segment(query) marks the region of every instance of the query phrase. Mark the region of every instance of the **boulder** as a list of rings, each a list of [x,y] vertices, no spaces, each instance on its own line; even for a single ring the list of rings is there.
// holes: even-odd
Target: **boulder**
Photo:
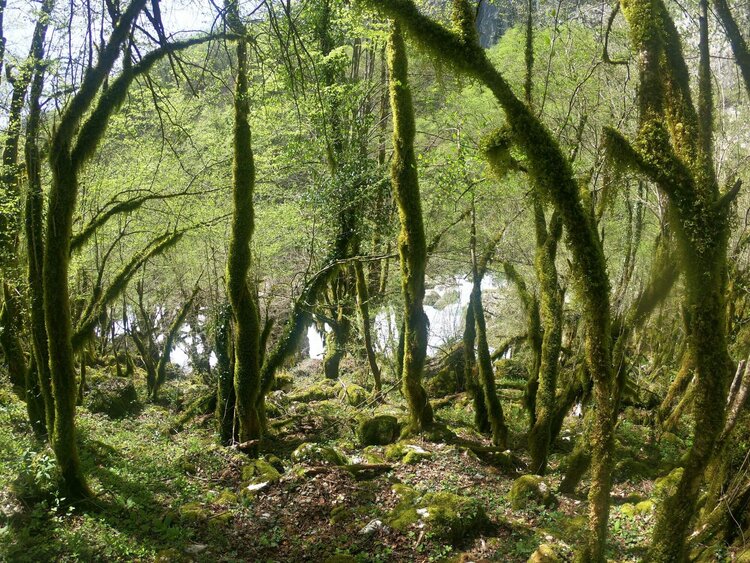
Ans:
[[[306,388],[305,388],[290,396],[290,401],[295,402],[308,403],[316,401],[320,401],[336,398],[336,390],[333,386],[321,383],[319,383]]]
[[[369,395],[368,391],[359,385],[353,384],[344,385],[339,393],[339,399],[346,401],[349,405],[357,407],[367,402]]]
[[[372,418],[366,419],[361,422],[358,429],[358,438],[363,446],[386,445],[393,443],[398,439],[400,431],[400,426],[396,417],[388,415],[379,415]]]
[[[291,455],[291,460],[296,463],[302,463],[310,465],[344,465],[348,464],[347,458],[333,447],[320,445],[320,444],[306,442],[300,445]]]
[[[550,544],[541,544],[532,554],[527,561],[527,563],[558,563],[562,561]]]
[[[512,508],[516,510],[526,508],[530,501],[539,505],[543,505],[548,507],[555,506],[557,502],[549,486],[542,477],[535,475],[524,475],[515,480],[509,493],[509,498]]]
[[[401,461],[405,464],[409,465],[418,463],[432,458],[432,454],[428,451],[418,445],[404,442],[398,442],[386,448],[385,455],[386,460],[393,461]]]
[[[401,500],[389,515],[389,525],[396,529],[404,531],[414,524],[421,523],[431,536],[441,540],[459,542],[474,535],[486,527],[489,522],[482,503],[476,499],[445,492],[433,492],[422,495],[409,487],[402,485],[395,485],[394,490]]]
[[[129,378],[115,377],[109,377],[92,384],[85,403],[89,411],[93,413],[102,413],[113,419],[121,418],[138,412],[141,407],[133,381]]]

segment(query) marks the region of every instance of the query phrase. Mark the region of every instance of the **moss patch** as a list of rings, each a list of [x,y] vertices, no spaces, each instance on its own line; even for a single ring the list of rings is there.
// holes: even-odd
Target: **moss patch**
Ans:
[[[540,505],[548,506],[555,506],[557,502],[549,486],[542,477],[535,475],[525,475],[515,480],[511,488],[509,494],[509,499],[512,507],[516,510],[526,508],[529,502],[533,502]]]
[[[400,426],[396,417],[388,415],[380,415],[372,418],[363,420],[358,429],[358,438],[362,445],[366,446],[391,444],[398,438],[400,431]]]

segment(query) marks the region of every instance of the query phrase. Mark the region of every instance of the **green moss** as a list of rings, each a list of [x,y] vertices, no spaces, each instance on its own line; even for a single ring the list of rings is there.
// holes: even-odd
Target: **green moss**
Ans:
[[[627,481],[634,482],[639,482],[643,480],[652,478],[654,473],[654,468],[648,464],[632,458],[628,458],[617,463],[613,473],[613,479],[619,483]]]
[[[527,563],[558,563],[563,560],[557,555],[553,546],[549,544],[541,544],[532,554],[527,561]]]
[[[358,438],[361,444],[365,446],[380,445],[385,445],[393,443],[399,437],[400,426],[396,417],[388,415],[381,415],[366,419],[361,422],[358,429]]]
[[[344,465],[348,464],[347,458],[342,454],[332,447],[313,443],[302,443],[291,455],[292,461],[296,463],[303,463],[313,465]]]
[[[400,485],[394,487],[394,491],[400,498],[400,502],[390,513],[388,522],[390,526],[400,531],[404,531],[421,520],[430,534],[437,538],[454,542],[463,540],[478,532],[489,523],[483,505],[476,499],[461,496],[446,492],[437,492],[421,495],[409,487]]]
[[[412,444],[403,442],[399,442],[386,448],[385,455],[386,460],[393,461],[400,461],[406,464],[416,464],[424,460],[432,459],[432,454],[416,444]]]
[[[653,493],[655,500],[658,502],[662,502],[675,493],[684,471],[683,467],[678,467],[665,476],[655,480]]]
[[[508,497],[511,504],[512,508],[517,510],[525,508],[530,501],[540,505],[548,506],[554,506],[557,502],[548,484],[542,477],[535,475],[524,475],[515,480],[511,488]]]
[[[86,405],[90,412],[103,413],[113,419],[122,418],[139,410],[141,406],[132,380],[118,377],[111,377],[100,381],[93,385],[86,399]]]
[[[220,494],[214,502],[216,504],[222,506],[229,506],[234,505],[238,503],[239,499],[238,495],[231,490],[225,489]]]
[[[425,382],[425,388],[431,397],[444,397],[448,395],[456,393],[458,389],[457,373],[452,369],[444,369],[439,371]]]
[[[281,476],[278,470],[268,462],[263,460],[258,459],[242,467],[242,480],[244,485],[278,481]]]
[[[209,512],[198,502],[190,502],[181,506],[178,511],[179,517],[186,522],[195,523],[204,521],[209,517]]]
[[[369,398],[369,392],[360,386],[355,384],[348,384],[343,387],[339,393],[339,398],[346,401],[350,405],[356,407],[360,406],[367,402]]]
[[[292,402],[310,403],[311,402],[336,398],[336,388],[329,385],[319,383],[301,390],[289,397]]]
[[[287,373],[277,373],[274,378],[272,390],[279,390],[288,391],[292,389],[294,385],[294,378],[291,374]]]

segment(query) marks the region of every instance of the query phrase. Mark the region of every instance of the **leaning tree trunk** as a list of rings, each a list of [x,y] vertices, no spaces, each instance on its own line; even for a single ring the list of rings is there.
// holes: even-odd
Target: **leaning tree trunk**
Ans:
[[[393,118],[393,131],[394,152],[391,174],[393,190],[398,207],[401,226],[398,242],[401,270],[401,278],[404,301],[404,350],[402,379],[404,392],[409,405],[411,430],[417,431],[430,427],[433,423],[433,412],[421,382],[425,362],[428,335],[427,318],[422,306],[425,290],[426,245],[419,190],[416,159],[414,151],[415,123],[411,94],[408,83],[408,64],[405,42],[398,23],[392,21],[388,45],[388,58],[390,99]]]

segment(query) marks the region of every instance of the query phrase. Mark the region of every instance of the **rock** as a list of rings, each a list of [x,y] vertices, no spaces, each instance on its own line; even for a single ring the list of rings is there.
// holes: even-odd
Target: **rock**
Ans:
[[[339,394],[339,398],[346,401],[350,406],[359,406],[367,402],[369,395],[368,391],[359,385],[354,384],[344,385]]]
[[[141,406],[132,380],[128,378],[116,377],[109,377],[93,383],[86,399],[86,406],[91,413],[102,413],[113,419],[121,418],[138,412]]]
[[[311,402],[336,398],[336,389],[332,386],[320,383],[301,390],[289,397],[292,402],[310,403]]]
[[[347,458],[341,453],[332,447],[313,443],[302,443],[291,455],[292,461],[296,463],[305,463],[311,465],[344,465],[348,464]]]
[[[358,429],[358,438],[363,446],[382,445],[387,445],[396,441],[400,432],[400,426],[396,417],[388,415],[380,415],[372,418],[363,420]]]
[[[183,521],[194,523],[200,522],[206,520],[208,516],[208,512],[199,502],[191,502],[183,505],[178,509],[179,516]]]
[[[495,378],[498,380],[517,381],[524,382],[528,380],[528,370],[523,363],[513,359],[501,359],[494,362]]]
[[[654,477],[652,467],[645,463],[635,459],[629,458],[618,462],[614,470],[613,476],[614,482],[621,483],[626,481],[637,482]]]
[[[512,508],[516,510],[526,508],[529,501],[535,502],[536,504],[543,505],[548,507],[556,505],[557,502],[549,486],[542,477],[535,475],[525,475],[518,478],[513,484],[509,493],[509,498]]]
[[[294,378],[291,374],[284,372],[280,372],[275,375],[272,391],[289,391],[293,388],[294,382]]]
[[[354,511],[350,508],[342,505],[343,506],[337,506],[332,509],[330,515],[330,523],[335,524],[351,519],[354,515]]]
[[[527,561],[527,563],[558,563],[562,561],[556,553],[553,547],[549,544],[541,544],[532,554]]]
[[[359,531],[359,534],[364,535],[369,535],[381,529],[388,529],[382,521],[378,519],[372,520]]]
[[[278,481],[281,476],[278,470],[268,462],[262,459],[258,459],[246,464],[242,468],[242,479],[244,488],[249,484],[268,483]]]
[[[406,464],[416,464],[424,460],[432,459],[432,454],[418,445],[409,443],[399,442],[386,448],[385,455],[386,460],[393,461],[401,461]]]
[[[436,309],[441,310],[451,305],[456,304],[460,302],[460,292],[456,289],[447,289],[439,298],[434,304],[433,307]]]
[[[201,553],[206,550],[208,546],[205,544],[193,544],[186,547],[184,551],[189,554],[194,555]]]
[[[424,306],[434,307],[436,303],[440,300],[440,295],[437,291],[431,290],[425,293],[423,301]]]
[[[455,370],[449,369],[442,369],[425,381],[425,387],[429,397],[434,398],[444,397],[456,393],[458,390],[458,383]]]
[[[621,508],[621,512],[627,516],[631,518],[638,516],[642,516],[651,513],[654,507],[653,501],[647,500],[635,504],[629,503],[623,504]]]
[[[390,512],[388,524],[397,529],[403,531],[413,525],[421,522],[427,532],[437,539],[455,542],[461,541],[476,534],[486,527],[489,522],[482,503],[474,498],[461,496],[446,492],[433,492],[421,495],[409,487],[402,485],[394,487],[394,491],[400,498],[400,503]]]
[[[213,503],[222,506],[230,506],[236,504],[239,500],[239,496],[230,490],[224,489]]]

